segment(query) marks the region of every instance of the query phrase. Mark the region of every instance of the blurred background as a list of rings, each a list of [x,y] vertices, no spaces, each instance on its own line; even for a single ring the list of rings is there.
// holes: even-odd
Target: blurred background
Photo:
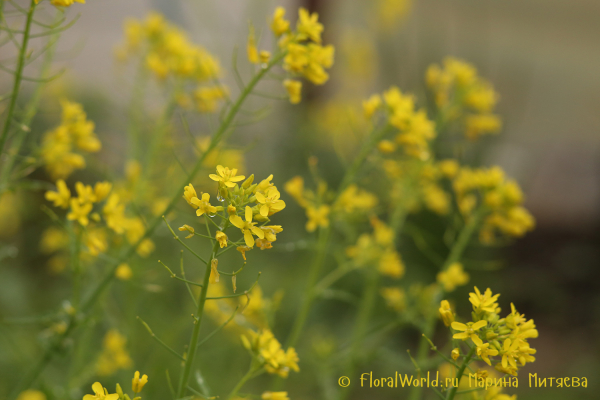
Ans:
[[[596,378],[600,370],[600,264],[600,109],[600,2],[593,0],[317,0],[295,1],[240,0],[145,1],[141,0],[88,0],[85,7],[72,7],[67,13],[82,16],[62,37],[57,52],[57,63],[68,68],[66,77],[52,84],[84,104],[105,146],[98,157],[101,163],[122,165],[125,142],[120,138],[126,115],[123,111],[131,96],[131,72],[114,60],[114,49],[122,40],[122,24],[126,17],[142,18],[151,10],[158,10],[221,60],[226,82],[234,86],[230,65],[234,46],[244,49],[249,19],[263,32],[265,49],[272,45],[266,20],[276,5],[283,5],[290,12],[300,6],[316,11],[325,27],[324,42],[336,46],[336,63],[330,71],[331,79],[324,87],[310,87],[302,104],[292,107],[284,101],[274,105],[269,117],[257,124],[238,129],[234,142],[247,149],[244,171],[262,178],[273,172],[277,186],[305,170],[307,157],[317,155],[326,179],[335,184],[343,173],[330,143],[353,135],[353,122],[344,118],[344,110],[360,107],[361,100],[394,84],[425,101],[424,74],[427,66],[450,55],[472,62],[501,95],[497,112],[504,118],[503,134],[485,138],[485,145],[478,146],[477,161],[483,165],[500,165],[521,184],[527,199],[525,205],[537,219],[536,229],[512,245],[493,250],[502,263],[492,271],[469,270],[473,284],[501,293],[500,304],[507,311],[511,302],[536,323],[541,336],[531,343],[538,350],[536,363],[528,365],[520,375],[520,388],[506,391],[523,399],[596,399],[600,386]],[[120,320],[119,329],[126,335],[135,367],[151,376],[146,399],[166,396],[163,365],[177,366],[134,319],[141,314],[166,341],[176,341],[181,328],[189,323],[190,304],[153,260],[174,253],[166,232],[160,232],[157,251],[137,271],[145,283],[116,284],[114,305],[107,308],[106,320]],[[30,315],[57,307],[68,288],[61,278],[48,274],[41,257],[23,265],[23,244],[34,247],[39,234],[21,239],[18,247],[10,230],[4,233],[0,277],[0,309],[3,316]],[[317,351],[301,363],[302,373],[290,375],[287,390],[297,399],[315,398],[317,390],[332,391],[339,376],[319,373],[319,353],[350,325],[353,309],[336,301],[320,300],[311,316],[311,326],[301,343],[299,353]],[[311,252],[283,247],[276,253],[256,255],[264,263],[261,285],[267,297],[284,287],[285,291],[275,331],[285,337],[299,301]],[[8,378],[14,379],[35,356],[35,350],[23,344],[44,335],[30,326],[0,327],[0,396],[6,391]],[[246,369],[246,361],[231,366],[231,359],[246,357],[234,336],[223,335],[208,347],[201,363],[207,379],[223,391]],[[419,333],[408,328],[387,337],[371,364],[360,369],[385,374],[407,369],[406,348],[414,348]],[[527,373],[551,377],[588,377],[588,389],[527,388]],[[303,211],[284,195],[289,208],[279,218],[286,231],[284,243],[304,238]],[[352,398],[407,398],[400,388],[356,391]],[[468,313],[468,286],[458,289],[452,296]],[[20,222],[11,214],[2,225],[28,224],[30,233],[37,224],[24,216]],[[46,380],[61,376],[61,357],[48,372]],[[109,379],[126,381],[131,373],[121,371]],[[249,384],[247,392],[269,382],[266,378]],[[2,74],[0,86],[5,93],[11,79]],[[357,284],[351,276],[344,284],[351,290]],[[429,265],[424,273],[433,279],[435,272]],[[382,319],[387,312],[379,299]],[[266,102],[256,98],[256,108]],[[38,129],[48,129],[40,121]]]

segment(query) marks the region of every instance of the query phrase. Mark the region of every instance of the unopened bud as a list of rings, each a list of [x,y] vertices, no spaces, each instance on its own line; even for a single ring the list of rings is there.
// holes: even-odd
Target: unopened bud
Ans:
[[[254,180],[254,174],[251,174],[242,184],[242,188],[246,189],[250,187],[252,184]]]

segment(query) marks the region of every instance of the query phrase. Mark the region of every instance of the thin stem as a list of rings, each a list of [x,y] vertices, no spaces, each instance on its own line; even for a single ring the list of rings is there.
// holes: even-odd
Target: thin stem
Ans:
[[[466,368],[474,354],[475,354],[476,346],[473,346],[463,361],[463,362],[458,370],[456,376],[459,383]],[[448,393],[446,397],[446,400],[453,400],[458,388],[457,389],[458,384],[457,386],[452,386]]]
[[[166,349],[171,353],[181,360],[185,362],[185,357],[184,357],[178,353],[159,338],[157,337],[146,322],[141,319],[138,315],[137,318],[140,322],[146,329],[154,340],[155,340]]]
[[[247,372],[240,380],[236,385],[231,392],[227,397],[226,400],[230,400],[234,398],[237,394],[239,391],[249,379],[253,378],[260,369],[256,367],[253,360]]]
[[[176,240],[196,257],[207,265],[209,263],[205,260],[188,246],[188,245],[184,243],[174,231],[170,225],[167,221],[164,215],[162,217],[168,228],[172,234],[175,240]]]
[[[274,65],[278,64],[285,55],[284,51],[273,58],[266,67],[261,69],[253,78],[230,109],[222,123],[213,136],[207,150],[199,157],[190,173],[181,184],[162,214],[166,215],[173,210],[185,187],[200,171],[207,155],[219,144],[230,127],[243,103],[253,89],[264,76]],[[132,256],[142,241],[150,237],[159,225],[161,220],[160,215],[151,221],[143,235],[133,244],[128,245],[106,273],[95,288],[90,291],[90,295],[82,304],[80,312],[85,314],[93,307],[98,299],[114,280],[114,274],[119,264],[124,262]],[[63,334],[57,337],[55,344],[48,347],[40,357],[38,363],[21,380],[13,390],[9,399],[15,398],[20,392],[33,385],[43,370],[58,352],[62,341],[70,336],[78,325],[78,320],[72,318]],[[189,370],[187,374],[189,380]]]
[[[205,337],[199,342],[197,346],[199,347],[200,346],[207,341],[213,336],[226,326],[236,315],[238,311],[239,307],[238,305],[230,317],[223,323],[217,328]]]
[[[485,210],[482,208],[476,212],[466,225],[464,226],[455,242],[441,268],[442,271],[447,269],[450,265],[460,260],[470,241],[484,214]],[[427,357],[428,349],[428,344],[426,337],[432,336],[435,326],[437,320],[437,316],[434,312],[430,312],[425,322],[424,331],[418,346],[417,359],[420,363],[424,363]],[[417,400],[421,398],[422,391],[422,387],[414,387],[412,389],[408,400]],[[431,307],[435,308],[437,304],[441,299],[444,293],[441,286],[434,295]]]
[[[29,9],[27,15],[25,27],[23,35],[22,45],[20,47],[17,68],[15,72],[15,78],[11,94],[11,98],[6,116],[6,119],[0,137],[0,154],[2,154],[4,147],[11,125],[22,78],[22,77],[30,34],[31,25],[36,4],[35,0],[31,0]]]

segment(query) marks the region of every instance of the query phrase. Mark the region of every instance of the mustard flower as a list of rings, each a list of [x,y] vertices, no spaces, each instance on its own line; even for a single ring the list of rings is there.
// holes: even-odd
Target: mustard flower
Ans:
[[[220,182],[227,187],[231,188],[235,186],[235,182],[243,181],[246,177],[241,175],[236,177],[237,169],[231,169],[218,165],[217,170],[218,175],[212,174],[208,176],[214,181]]]
[[[192,227],[186,224],[185,224],[177,229],[180,231],[186,231],[190,233],[189,235],[184,238],[188,239],[193,237],[195,233],[195,229]]]
[[[241,217],[237,215],[232,215],[229,219],[231,223],[242,231],[246,245],[251,248],[254,246],[253,234],[260,238],[260,239],[264,239],[264,235],[263,231],[259,228],[255,226],[257,222],[252,222],[253,217],[252,210],[249,206],[246,206],[245,211],[245,222]]]
[[[57,191],[46,191],[45,196],[46,200],[53,202],[55,207],[60,207],[65,209],[69,207],[69,203],[71,195],[71,193],[66,184],[64,180],[60,179],[56,183]]]
[[[329,221],[330,207],[326,205],[322,205],[317,208],[315,207],[307,207],[306,214],[308,218],[308,222],[306,224],[306,229],[309,233],[315,231],[317,227],[325,227],[329,226]]]
[[[210,198],[210,194],[206,193],[202,193],[201,199],[196,198],[192,199],[192,204],[197,205],[196,215],[201,216],[204,214],[213,215],[217,212],[217,208],[209,203]]]
[[[489,359],[490,356],[494,356],[498,355],[498,350],[491,348],[489,343],[485,343],[485,344],[478,345],[476,351],[478,356],[489,365],[491,366],[491,363]]]
[[[112,189],[112,184],[109,182],[106,181],[102,182],[97,182],[94,187],[94,193],[96,200],[97,201],[101,201],[105,199],[109,194]]]
[[[375,94],[371,96],[366,100],[364,100],[362,104],[365,117],[368,119],[370,119],[376,111],[380,108],[382,104],[382,100],[380,95]]]
[[[216,240],[219,242],[220,248],[227,247],[228,238],[226,234],[225,233],[221,231],[217,231],[215,235]]]
[[[46,395],[42,392],[37,390],[29,389],[20,393],[18,397],[17,396],[17,400],[46,400]]]
[[[289,31],[290,27],[290,22],[284,19],[285,13],[285,9],[282,7],[277,7],[275,10],[272,22],[271,27],[273,31],[276,36],[280,36],[285,33]]]
[[[392,248],[384,251],[380,259],[378,267],[378,271],[383,275],[398,279],[404,275],[405,269],[404,263],[402,261],[399,254],[395,251],[396,250]]]
[[[239,246],[235,249],[242,254],[244,261],[246,261],[246,252],[252,250],[252,246]]]
[[[481,339],[477,336],[476,331],[486,326],[488,322],[484,320],[473,323],[469,322],[465,324],[457,322],[452,322],[451,326],[453,330],[462,331],[453,335],[453,339],[460,339],[465,340],[469,338],[478,346],[481,346],[483,343]]]
[[[72,5],[76,2],[77,3],[85,4],[85,0],[51,0],[50,3],[55,6],[60,7],[68,7]],[[40,0],[36,0],[35,3],[37,4]]]
[[[254,64],[258,64],[259,62],[259,57],[258,50],[256,46],[256,40],[255,36],[254,27],[250,24],[249,31],[249,32],[247,44],[247,56],[249,61]]]
[[[83,226],[87,226],[89,222],[88,216],[91,211],[93,207],[92,203],[82,203],[77,199],[73,198],[70,202],[71,210],[67,215],[67,220],[75,220],[79,222]]]
[[[259,53],[259,58],[261,63],[263,64],[267,64],[269,61],[271,57],[271,53],[270,52],[265,50],[261,50]]]
[[[380,292],[385,301],[387,306],[398,312],[403,311],[406,307],[406,295],[404,291],[400,288],[396,287],[385,287],[387,288],[382,288]]]
[[[454,361],[455,361],[459,358],[460,354],[460,349],[458,348],[454,348],[451,352],[451,356]]]
[[[454,321],[454,313],[453,313],[449,303],[447,300],[442,300],[440,304],[439,313],[440,316],[445,326],[450,326]]]
[[[297,22],[297,28],[298,36],[300,40],[309,39],[317,43],[321,43],[321,34],[323,30],[323,25],[318,22],[318,14],[314,13],[310,14],[309,11],[304,8],[299,8],[299,18]]]
[[[124,263],[121,263],[117,268],[115,272],[115,276],[119,279],[125,281],[125,280],[129,280],[133,276],[133,272],[128,264]]]
[[[138,393],[142,391],[143,388],[148,381],[148,377],[145,373],[140,379],[140,375],[139,371],[136,371],[132,380],[132,389],[134,393]]]
[[[81,182],[76,182],[75,186],[78,196],[78,200],[82,203],[92,203],[96,202],[96,196],[93,188],[89,185],[85,185]]]
[[[188,204],[194,208],[198,208],[198,206],[192,203],[193,198],[197,198],[197,194],[192,184],[190,183],[189,185],[184,187],[184,193],[183,198],[186,200]]]
[[[260,213],[263,217],[267,217],[272,215],[284,209],[286,205],[284,201],[280,199],[280,193],[276,187],[272,186],[267,189],[264,194],[259,192],[256,193],[256,197],[257,201],[261,204],[260,209]]]
[[[276,241],[276,234],[277,234],[283,231],[282,227],[279,225],[270,225],[268,226],[261,226],[260,228],[264,233],[264,237],[267,241],[272,242]]]
[[[469,293],[469,300],[473,306],[473,310],[477,313],[484,312],[488,312],[492,313],[496,311],[498,304],[496,301],[500,294],[492,295],[491,289],[487,288],[483,295],[481,293],[477,287],[474,287],[476,293]]]
[[[277,392],[272,392],[268,391],[263,393],[262,392],[261,399],[264,400],[289,400],[288,393],[283,391]]]
[[[291,104],[298,104],[301,100],[302,82],[297,80],[287,79],[283,81],[283,84],[288,93]]]
[[[92,385],[92,389],[95,394],[93,395],[88,394],[83,396],[83,400],[118,400],[120,395],[116,394],[108,394],[107,389],[103,387],[101,383],[96,382]]]
[[[463,267],[461,263],[455,262],[450,265],[445,271],[442,271],[437,274],[437,280],[444,288],[445,292],[450,292],[454,290],[458,286],[464,285],[468,282],[469,278],[468,274],[464,272]]]

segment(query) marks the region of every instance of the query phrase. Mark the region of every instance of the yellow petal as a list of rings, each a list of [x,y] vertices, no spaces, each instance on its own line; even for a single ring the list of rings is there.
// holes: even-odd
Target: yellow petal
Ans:
[[[266,205],[262,205],[260,209],[260,213],[263,217],[267,217],[269,212],[269,207]]]
[[[248,229],[244,234],[244,238],[245,242],[248,247],[253,247],[254,245],[254,240],[252,235],[250,231]]]
[[[266,202],[266,198],[265,197],[262,193],[258,192],[255,195],[259,203],[264,203]]]
[[[243,229],[245,224],[244,223],[240,216],[236,215],[231,215],[229,221],[235,226],[240,229]]]
[[[260,228],[256,227],[251,227],[252,232],[257,236],[262,239],[264,239],[264,233]]]
[[[225,169],[223,166],[219,165],[218,164],[216,168],[218,173],[222,176],[224,175]]]
[[[456,322],[452,322],[451,326],[453,330],[465,331],[468,329],[467,325],[466,325],[462,323],[458,322],[454,321]]]
[[[476,346],[482,346],[483,344],[483,342],[477,335],[473,334],[470,336],[472,340]]]
[[[219,176],[214,174],[209,174],[209,178],[215,181],[220,181],[223,179]]]
[[[475,330],[477,330],[481,328],[486,326],[487,325],[487,321],[486,320],[482,320],[473,324],[472,328]]]
[[[104,394],[104,389],[101,383],[100,382],[96,382],[92,385],[92,389],[95,394]]]
[[[245,211],[245,218],[247,222],[252,222],[252,215],[253,217],[252,209],[248,206],[246,206]]]

